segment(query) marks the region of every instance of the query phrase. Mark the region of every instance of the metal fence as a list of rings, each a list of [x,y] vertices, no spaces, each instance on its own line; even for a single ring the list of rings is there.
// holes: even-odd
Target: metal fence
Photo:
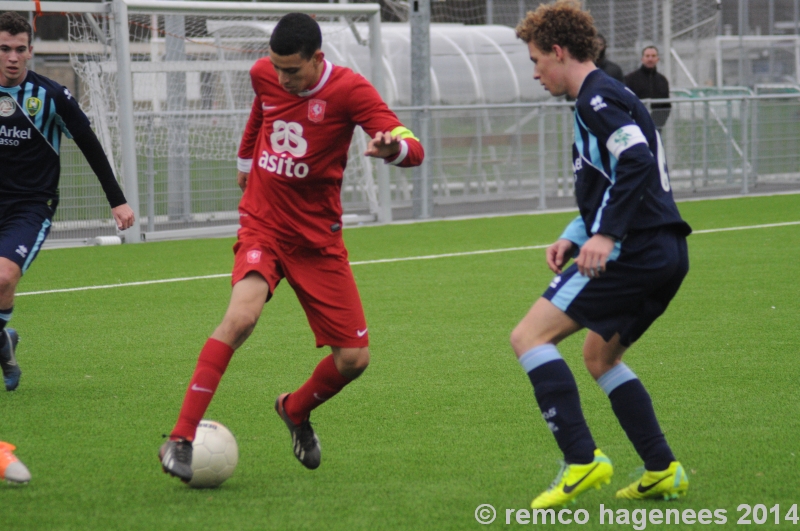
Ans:
[[[571,149],[573,137],[572,107],[567,101],[532,104],[478,105],[428,108],[431,135],[427,153],[434,217],[516,212],[574,206]],[[675,91],[670,118],[662,132],[673,189],[677,198],[701,197],[792,190],[800,191],[800,88],[788,86],[761,86],[755,91],[734,88]],[[224,160],[191,159],[191,187],[183,199],[189,212],[179,217],[169,216],[168,159],[154,156],[151,147],[162,140],[165,125],[156,116],[136,122],[150,125],[136,130],[144,139],[138,159],[140,217],[147,239],[233,234],[238,220],[236,210],[241,193],[235,183],[235,148]],[[50,237],[50,245],[77,243],[116,232],[101,188],[73,142],[66,141],[62,153],[61,200]],[[347,222],[374,221],[375,165],[362,156],[364,139],[360,129],[354,139],[342,193]],[[413,183],[410,171],[392,167],[390,175],[392,215],[395,220],[412,218]],[[402,121],[410,121],[411,108],[396,109]]]

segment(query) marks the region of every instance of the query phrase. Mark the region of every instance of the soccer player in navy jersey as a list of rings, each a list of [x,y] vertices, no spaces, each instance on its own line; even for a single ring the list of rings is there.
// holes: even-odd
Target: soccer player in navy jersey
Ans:
[[[563,339],[584,328],[588,329],[583,349],[584,364],[609,398],[616,417],[646,466],[643,477],[615,494],[619,499],[676,498],[688,490],[687,474],[674,456],[658,424],[649,394],[631,369],[620,360],[625,352],[666,309],[689,269],[686,239],[692,229],[682,220],[672,196],[661,140],[648,112],[635,95],[595,66],[596,32],[591,15],[572,0],[560,0],[528,13],[516,28],[518,37],[527,43],[534,66],[534,76],[553,96],[568,95],[575,98],[573,161],[578,216],[546,251],[546,263],[556,275],[548,288],[510,335],[512,347],[532,384],[540,410],[564,456],[565,465],[552,485],[533,500],[532,509],[563,506],[588,489],[609,483],[613,472],[612,462],[596,446],[582,412],[575,379],[556,346]],[[575,262],[563,270],[571,256]]]
[[[58,187],[60,172],[59,150],[62,133],[74,139],[99,179],[111,207],[113,216],[120,231],[132,227],[135,214],[127,204],[100,143],[91,128],[89,120],[66,88],[45,77],[28,70],[26,66],[32,55],[32,30],[26,19],[14,12],[0,13],[0,360],[6,389],[13,392],[19,384],[21,372],[15,354],[19,337],[15,329],[5,328],[12,315],[16,286],[35,258],[49,232],[58,202]]]
[[[237,236],[230,303],[223,320],[203,346],[170,439],[159,450],[162,470],[185,481],[191,480],[192,441],[197,427],[216,391],[233,353],[252,333],[262,311],[283,278],[294,289],[314,333],[317,347],[328,346],[332,352],[321,360],[309,379],[294,392],[280,394],[275,401],[275,410],[291,434],[294,455],[306,468],[316,469],[321,463],[320,445],[309,419],[312,410],[334,397],[365,370],[370,360],[367,324],[342,237],[341,187],[349,146],[356,124],[372,137],[364,154],[404,168],[421,164],[424,154],[422,145],[389,108],[367,79],[347,68],[334,65],[323,57],[321,28],[309,15],[290,12],[279,21],[271,34],[269,56],[258,60],[250,71],[255,96],[238,155],[237,180],[244,193],[239,206],[241,228]]]

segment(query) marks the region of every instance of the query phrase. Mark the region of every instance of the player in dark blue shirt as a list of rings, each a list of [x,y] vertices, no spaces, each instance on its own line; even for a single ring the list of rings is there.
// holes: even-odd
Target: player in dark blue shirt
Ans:
[[[511,334],[511,344],[532,384],[538,405],[564,456],[565,466],[554,483],[531,502],[534,509],[557,507],[572,501],[580,492],[609,483],[614,470],[611,461],[596,446],[583,415],[574,377],[555,346],[563,339],[586,327],[588,331],[583,350],[585,366],[608,396],[614,412],[645,466],[645,475],[632,484],[617,491],[616,497],[630,499],[658,498],[672,499],[686,493],[689,481],[681,464],[676,460],[658,424],[649,395],[635,374],[621,360],[624,353],[667,308],[689,268],[686,238],[692,229],[682,220],[673,199],[661,141],[648,112],[635,95],[594,65],[596,32],[592,18],[576,1],[560,0],[529,13],[517,28],[517,35],[528,44],[535,78],[554,96],[567,95],[575,99],[575,142],[573,148],[575,192],[580,214],[546,251],[547,265],[558,275]],[[571,256],[575,262],[562,271]]]
[[[38,253],[49,232],[57,205],[60,170],[59,150],[62,133],[74,139],[99,179],[112,209],[112,213],[120,231],[132,227],[135,214],[127,204],[100,143],[90,127],[90,122],[68,90],[50,79],[27,70],[26,65],[31,56],[31,27],[24,18],[13,12],[0,14],[0,361],[6,389],[11,391],[17,388],[21,373],[16,360],[15,352],[19,337],[15,329],[5,328],[12,315],[16,286]]]

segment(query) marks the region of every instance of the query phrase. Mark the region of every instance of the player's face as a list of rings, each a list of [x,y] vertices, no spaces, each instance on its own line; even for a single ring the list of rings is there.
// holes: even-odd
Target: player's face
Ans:
[[[554,51],[546,53],[541,50],[532,42],[528,43],[530,57],[534,65],[534,79],[539,81],[544,88],[554,96],[558,96],[566,94],[566,87],[563,70],[563,64],[558,58]]]
[[[310,88],[319,80],[322,72],[324,55],[320,50],[316,51],[312,57],[308,59],[304,59],[299,53],[285,56],[276,54],[270,50],[270,59],[277,74],[279,82],[284,90],[292,94],[297,94]]]
[[[29,44],[28,34],[23,32],[16,35],[12,35],[5,30],[0,33],[0,85],[7,87],[17,86],[23,81],[26,74],[26,63],[31,59],[32,53],[32,48]]]
[[[657,51],[653,48],[649,48],[644,51],[642,58],[642,64],[648,68],[655,68],[659,60],[659,56]]]

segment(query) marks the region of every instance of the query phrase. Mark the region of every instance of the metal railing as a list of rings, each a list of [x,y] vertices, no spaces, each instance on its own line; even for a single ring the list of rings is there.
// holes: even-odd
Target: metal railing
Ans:
[[[535,104],[473,105],[423,108],[430,118],[430,142],[426,149],[435,217],[517,212],[574,206],[572,164],[573,116],[570,102],[547,102]],[[790,87],[767,94],[754,94],[747,90],[735,94],[707,95],[699,91],[670,99],[672,112],[662,133],[673,190],[677,199],[800,189],[800,94]],[[136,114],[136,134],[148,139],[137,152],[141,227],[147,239],[232,234],[238,220],[236,212],[241,193],[236,185],[235,150],[238,139],[232,140],[230,156],[222,160],[191,158],[191,213],[175,220],[168,215],[167,173],[168,159],[153,156],[152,142],[159,142],[159,120]],[[87,164],[71,141],[65,141],[62,153],[61,201],[50,236],[51,246],[65,241],[78,242],[116,232],[103,193]],[[373,221],[378,219],[375,205],[377,165],[365,160],[356,137],[342,189],[342,200],[348,220]],[[391,167],[389,183],[390,203],[394,220],[412,218],[413,183],[410,171]],[[394,109],[406,124],[415,108]],[[380,208],[386,207],[386,192],[377,195]]]

